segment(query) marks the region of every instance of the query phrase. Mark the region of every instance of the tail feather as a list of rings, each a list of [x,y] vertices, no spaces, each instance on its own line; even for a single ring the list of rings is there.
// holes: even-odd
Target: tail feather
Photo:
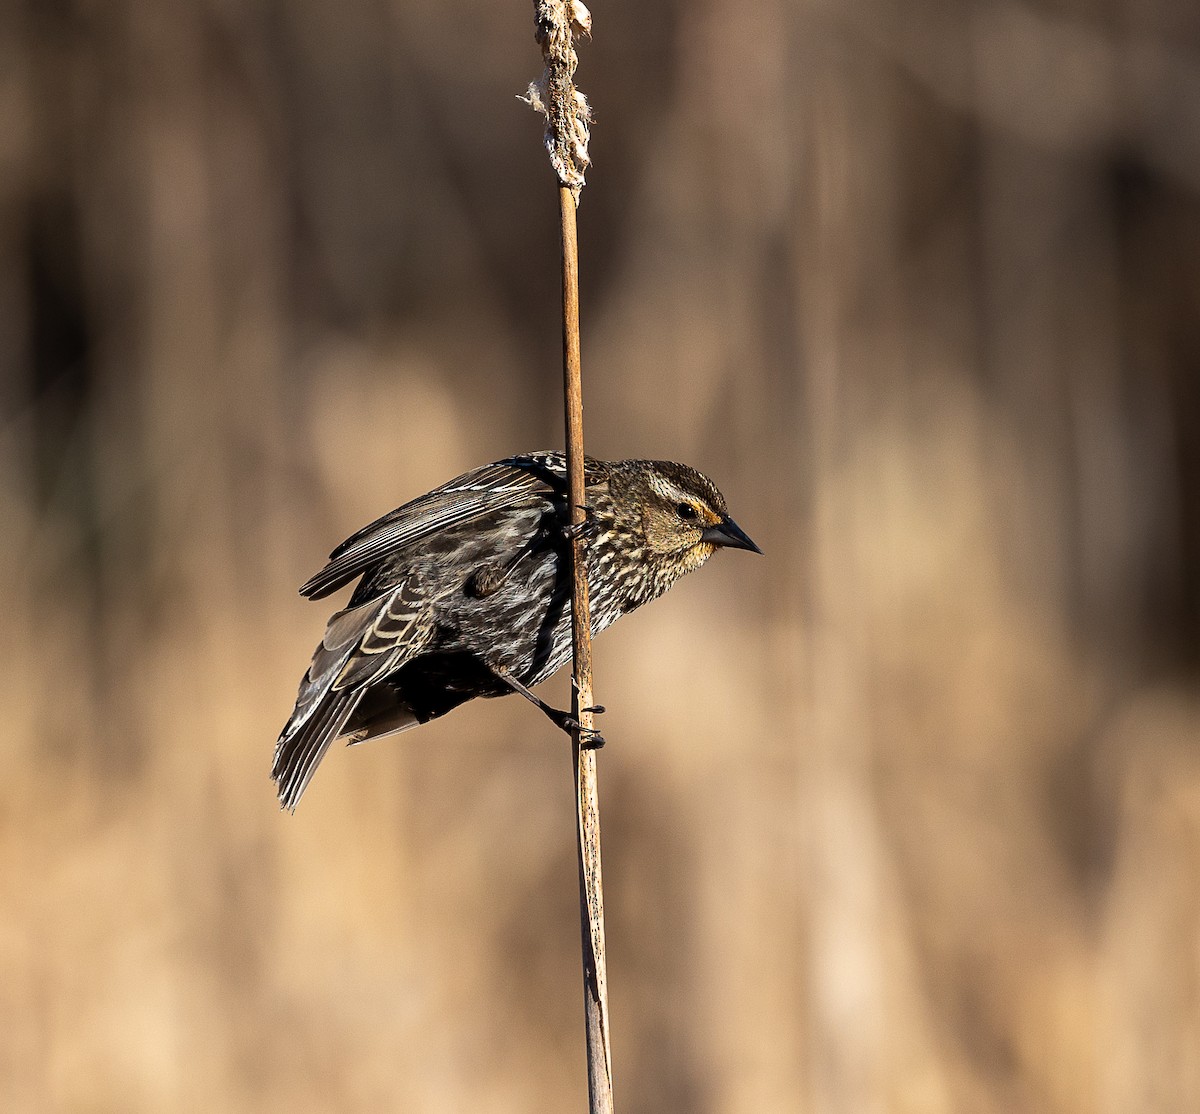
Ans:
[[[362,697],[362,689],[355,691],[330,692],[316,709],[289,733],[287,728],[277,742],[272,771],[282,806],[293,812],[322,758],[335,738],[340,734]]]

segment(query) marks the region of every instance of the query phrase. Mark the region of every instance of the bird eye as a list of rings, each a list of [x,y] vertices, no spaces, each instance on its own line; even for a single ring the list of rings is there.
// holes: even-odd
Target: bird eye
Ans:
[[[698,511],[691,503],[681,502],[676,509],[678,516],[683,520],[689,522],[695,522],[698,518]]]

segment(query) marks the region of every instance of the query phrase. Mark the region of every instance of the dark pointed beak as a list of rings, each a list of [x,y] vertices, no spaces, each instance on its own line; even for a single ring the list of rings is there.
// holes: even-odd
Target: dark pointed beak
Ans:
[[[741,529],[730,517],[726,516],[718,523],[708,527],[701,534],[702,540],[719,547],[735,548],[748,550],[762,555],[762,550]]]

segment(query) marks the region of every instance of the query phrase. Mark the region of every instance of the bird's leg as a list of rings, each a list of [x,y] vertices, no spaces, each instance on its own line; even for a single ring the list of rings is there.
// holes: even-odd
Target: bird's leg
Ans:
[[[493,672],[497,679],[540,709],[557,727],[569,734],[578,730],[580,735],[580,745],[586,749],[598,749],[606,743],[603,736],[595,730],[583,728],[569,712],[557,709],[540,698],[504,668],[493,668]],[[600,715],[605,710],[603,706],[597,705],[583,710]]]

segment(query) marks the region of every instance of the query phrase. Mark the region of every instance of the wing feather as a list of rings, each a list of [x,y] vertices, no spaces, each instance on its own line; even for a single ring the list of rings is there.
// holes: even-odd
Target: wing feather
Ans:
[[[433,632],[432,610],[413,588],[411,577],[382,599],[362,633],[353,652],[347,658],[332,683],[332,690],[341,691],[366,686],[389,675],[414,656],[429,642]]]
[[[332,698],[324,701],[293,735],[281,737],[277,744],[272,772],[283,807],[293,812],[322,758],[341,730],[363,696],[363,690],[333,694]]]
[[[318,600],[347,584],[385,556],[391,555],[439,531],[474,521],[484,515],[517,504],[536,493],[548,494],[562,485],[564,472],[560,453],[544,453],[515,457],[473,470],[379,518],[346,540],[331,553],[329,563],[300,588],[301,595]]]
[[[280,737],[281,741],[300,730],[329,692],[338,676],[381,607],[381,600],[374,600],[364,605],[337,612],[329,620],[325,634],[314,654],[312,662],[300,686],[294,710]]]
[[[333,615],[299,691],[295,708],[277,743],[272,773],[283,806],[294,809],[321,759],[338,736],[371,686],[389,676],[422,650],[433,633],[432,613],[415,576],[411,576],[383,597]]]

